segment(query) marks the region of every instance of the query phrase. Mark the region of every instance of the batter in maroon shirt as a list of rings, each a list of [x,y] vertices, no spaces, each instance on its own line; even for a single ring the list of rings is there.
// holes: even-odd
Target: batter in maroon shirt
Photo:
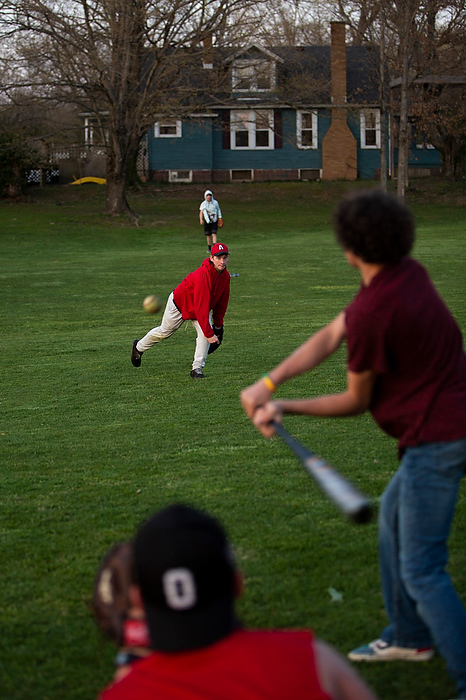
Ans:
[[[447,571],[449,534],[454,515],[460,483],[466,472],[466,362],[461,333],[454,319],[436,291],[423,267],[409,256],[415,237],[414,219],[405,205],[379,189],[348,196],[338,204],[334,220],[336,236],[347,260],[361,275],[361,291],[347,308],[263,378],[240,393],[243,406],[256,427],[268,438],[274,434],[273,421],[280,421],[284,413],[317,416],[350,416],[369,411],[383,430],[398,440],[401,463],[381,498],[379,514],[379,559],[383,596],[389,623],[376,640],[350,651],[349,658],[354,661],[427,661],[434,655],[434,645],[443,656],[452,677],[456,680],[458,697],[466,699],[466,612]],[[279,384],[312,369],[334,353],[345,340],[348,351],[346,391],[302,400],[270,400]]]

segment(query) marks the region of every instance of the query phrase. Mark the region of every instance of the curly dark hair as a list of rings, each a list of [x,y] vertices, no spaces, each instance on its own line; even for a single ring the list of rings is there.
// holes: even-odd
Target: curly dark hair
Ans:
[[[398,199],[380,189],[359,192],[353,193],[341,200],[334,214],[334,225],[336,238],[344,250],[350,251],[367,263],[396,264],[405,256],[409,254],[415,241],[415,224],[413,216],[407,207]]]

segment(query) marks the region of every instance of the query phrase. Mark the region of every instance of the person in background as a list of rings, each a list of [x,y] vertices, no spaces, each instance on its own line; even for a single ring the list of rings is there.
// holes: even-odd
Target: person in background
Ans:
[[[223,218],[219,203],[213,197],[212,190],[206,190],[204,194],[204,200],[201,204],[199,210],[199,217],[200,225],[204,225],[204,233],[206,237],[209,253],[211,250],[211,246],[217,242],[217,230],[223,226]]]
[[[220,523],[210,515],[186,505],[176,503],[156,513],[139,529],[134,542],[136,584],[130,588],[133,604],[145,610],[153,653],[133,664],[129,673],[120,680],[112,683],[101,694],[101,700],[176,700],[182,697],[187,700],[240,700],[375,700],[375,696],[350,666],[332,647],[317,639],[311,631],[250,630],[243,628],[235,612],[235,601],[242,591],[242,578],[236,567],[231,547]]]

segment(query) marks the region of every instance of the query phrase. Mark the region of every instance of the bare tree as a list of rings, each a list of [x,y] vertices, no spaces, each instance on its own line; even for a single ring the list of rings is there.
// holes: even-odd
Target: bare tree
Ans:
[[[404,200],[408,174],[408,151],[410,135],[408,128],[408,114],[409,106],[408,93],[412,52],[411,48],[413,39],[413,33],[416,29],[415,20],[416,14],[419,8],[419,0],[398,0],[394,14],[399,32],[399,65],[401,73],[399,138],[398,145],[398,170],[397,193],[400,198]]]
[[[380,182],[382,190],[387,191],[387,173],[388,169],[387,156],[387,96],[386,73],[386,51],[385,47],[386,35],[385,29],[386,25],[385,13],[383,0],[380,0],[379,6],[380,36],[379,59],[380,95],[380,116],[381,132],[380,155]]]
[[[368,41],[383,44],[380,63],[381,76],[386,64],[392,78],[398,78],[398,89],[397,110],[399,119],[398,138],[398,195],[403,199],[408,182],[408,149],[411,137],[410,116],[424,115],[424,126],[429,125],[426,117],[428,103],[437,115],[437,126],[442,121],[442,127],[436,130],[436,144],[440,144],[442,134],[446,140],[438,149],[445,154],[448,150],[448,145],[453,143],[452,133],[446,129],[448,123],[453,126],[452,111],[447,105],[443,110],[439,101],[444,98],[451,101],[451,91],[436,89],[438,100],[432,100],[435,91],[424,90],[421,110],[418,90],[416,99],[412,88],[416,81],[422,82],[421,78],[443,71],[464,74],[466,66],[465,59],[466,7],[463,0],[337,0],[339,16],[347,22],[355,42]],[[382,114],[384,107],[383,87],[386,82],[382,79],[381,102]],[[451,65],[447,70],[447,56]]]
[[[427,66],[417,66],[417,72],[419,76],[414,80],[411,98],[411,112],[415,120],[417,135],[417,142],[426,146],[433,145],[442,153],[443,173],[447,178],[454,179],[464,172],[464,158],[466,150],[466,35],[465,8],[459,5],[449,7],[449,18],[442,17],[442,21],[438,22],[438,8],[434,6],[427,17],[423,51],[427,58]]]
[[[464,175],[466,148],[466,75],[459,76],[438,74],[417,79],[412,89],[411,104],[411,112],[415,120],[416,130],[416,140],[420,147],[428,148],[433,146],[442,154],[443,174],[447,179],[454,180]]]
[[[466,69],[464,43],[466,24],[466,9],[462,0],[400,0],[391,11],[392,32],[399,38],[398,52],[395,56],[394,66],[400,76],[399,112],[400,117],[399,140],[398,195],[404,197],[407,181],[408,165],[407,161],[408,147],[412,135],[408,117],[413,117],[418,120],[418,129],[424,127],[425,133],[430,133],[440,151],[446,156],[450,150],[449,146],[455,139],[455,128],[464,124],[464,108],[453,115],[452,103],[457,97],[461,108],[461,92],[439,88],[439,72],[445,71],[440,81],[448,84],[449,76],[459,71],[463,73]],[[415,86],[421,85],[432,86],[421,91]],[[448,166],[448,158],[444,165]],[[426,119],[428,112],[431,117]]]
[[[337,0],[335,9],[338,17],[348,25],[352,42],[357,45],[370,41],[374,38],[375,31],[378,27],[378,23],[380,18],[380,5],[378,0]]]
[[[331,16],[331,11],[328,3],[324,0],[267,0],[261,8],[263,20],[256,35],[261,43],[270,46],[282,46],[321,45],[330,43],[329,27]]]
[[[158,116],[189,114],[201,104],[203,96],[196,68],[202,64],[203,51],[210,50],[209,40],[213,35],[228,41],[230,27],[236,27],[245,10],[259,4],[256,0],[3,0],[0,21],[0,36],[16,49],[9,59],[15,66],[15,79],[3,86],[3,93],[11,99],[27,88],[29,96],[61,103],[72,103],[101,121],[102,133],[107,133],[106,194],[105,213],[116,215],[125,212],[133,215],[126,198],[128,174],[136,159],[141,138]]]

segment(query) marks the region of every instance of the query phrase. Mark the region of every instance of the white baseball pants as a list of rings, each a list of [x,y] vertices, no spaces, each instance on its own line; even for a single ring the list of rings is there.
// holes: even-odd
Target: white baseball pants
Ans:
[[[173,301],[173,291],[168,298],[165,310],[162,319],[161,325],[152,329],[138,342],[136,347],[139,352],[144,352],[160,341],[171,336],[175,331],[179,329],[184,322],[181,313]],[[192,365],[192,369],[200,369],[204,367],[208,353],[209,343],[203,332],[199,323],[196,319],[191,321],[197,333],[197,337],[194,358]]]

